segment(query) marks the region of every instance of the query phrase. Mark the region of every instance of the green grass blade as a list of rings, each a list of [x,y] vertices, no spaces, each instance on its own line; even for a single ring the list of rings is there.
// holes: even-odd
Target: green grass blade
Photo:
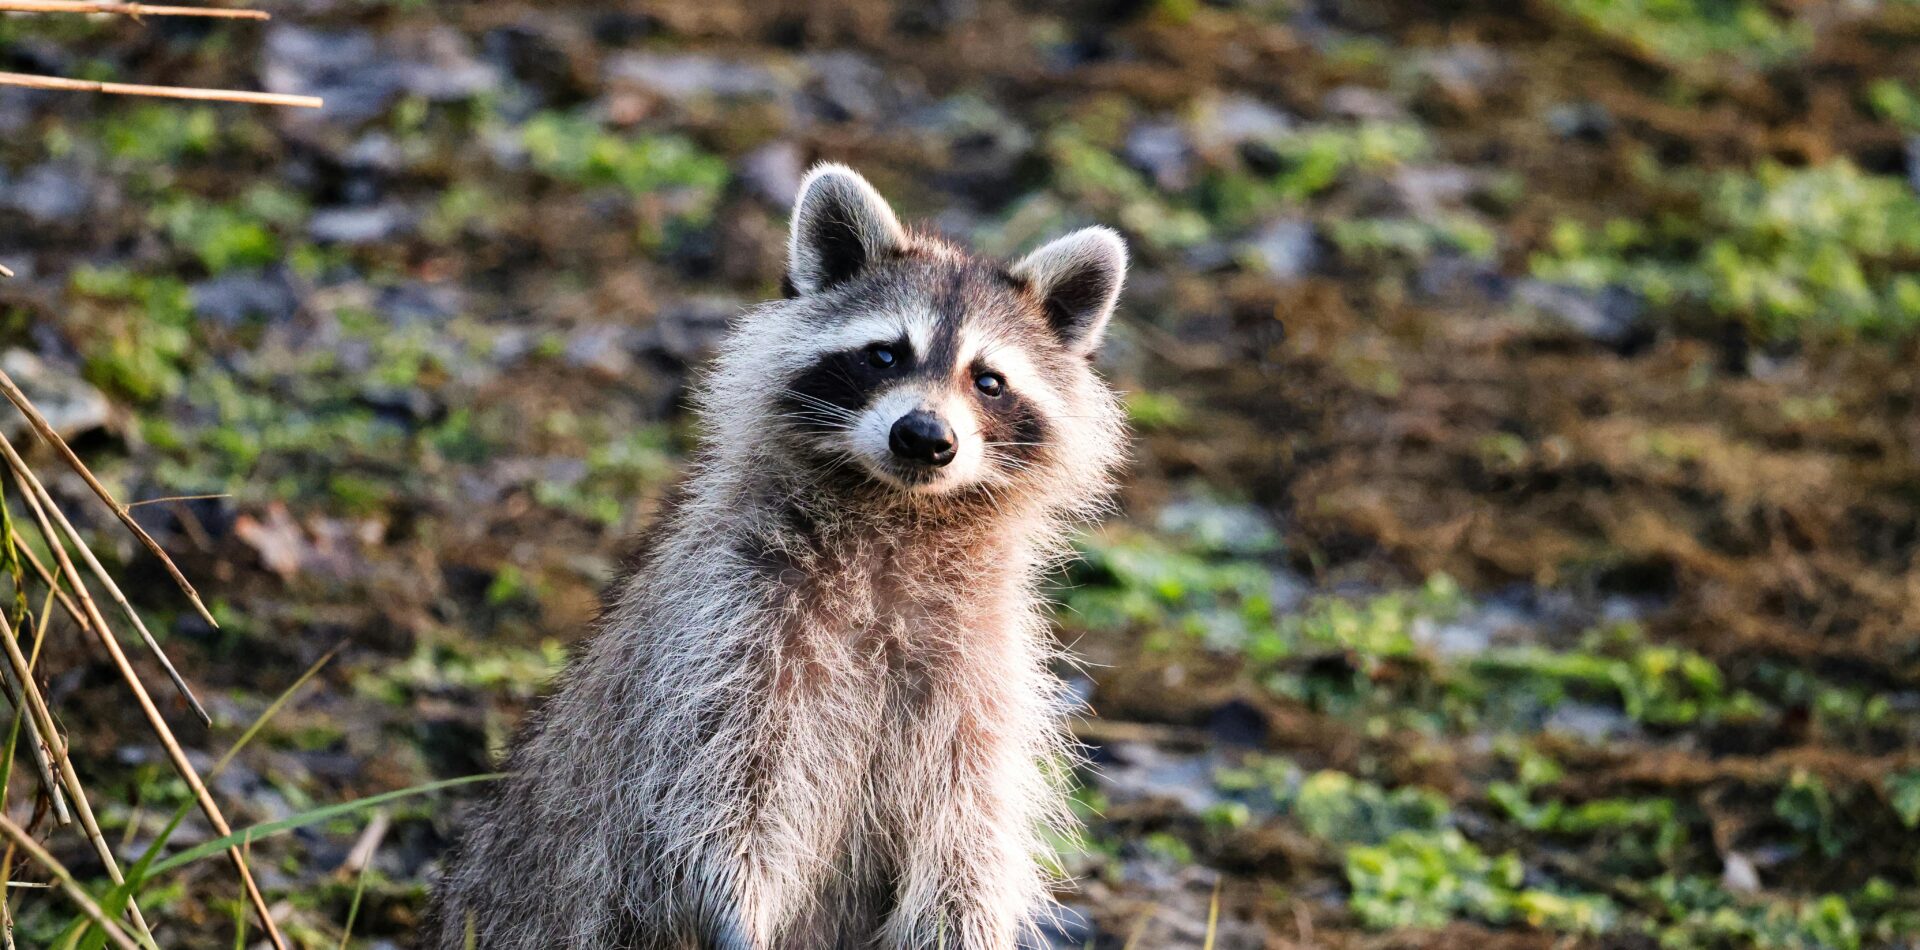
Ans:
[[[160,874],[224,852],[229,848],[338,817],[360,813],[385,803],[473,783],[504,778],[503,773],[488,773],[433,782],[314,809],[279,820],[249,827],[183,851],[153,865],[149,873]]]

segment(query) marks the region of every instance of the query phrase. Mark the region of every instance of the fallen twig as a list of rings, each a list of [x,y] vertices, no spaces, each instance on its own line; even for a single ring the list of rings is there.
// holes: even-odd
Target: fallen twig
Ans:
[[[101,908],[75,881],[70,872],[44,849],[24,830],[4,815],[0,815],[0,833],[13,845],[25,853],[52,874],[62,889],[94,924],[102,929],[113,943],[122,950],[138,950],[138,946],[116,922],[108,917]]]
[[[123,884],[125,879],[111,847],[106,841],[64,743],[60,742],[56,723],[38,690],[28,658],[20,649],[12,626],[0,615],[0,646],[4,649],[11,667],[8,684],[16,690],[32,723],[37,723],[36,732],[45,737],[48,747],[86,836],[116,885]],[[141,934],[150,936],[150,928],[130,895],[127,906],[130,917]]]
[[[74,565],[58,533],[52,528],[52,517],[61,516],[56,508],[51,517],[42,506],[43,489],[29,471],[23,479],[38,490],[23,492],[63,575],[70,580],[75,596],[86,615],[96,639],[106,651],[135,698],[150,727],[216,833],[224,837],[231,834],[230,825],[133,668]],[[276,950],[288,948],[252,875],[246,859],[237,846],[226,850],[252,904]],[[7,440],[0,437],[0,448],[18,473],[25,468]],[[83,555],[92,556],[75,531],[72,536]]]
[[[79,553],[94,575],[132,623],[142,640],[158,661],[175,686],[203,722],[211,724],[211,718],[148,629],[143,619],[64,513],[54,502],[51,495],[6,438],[0,436],[0,453],[16,475],[16,480],[39,519],[44,541],[61,557],[65,569],[63,535]],[[69,580],[79,592],[85,590],[77,574],[68,569]],[[53,531],[54,522],[58,524],[59,531]]]
[[[11,86],[47,90],[73,91],[149,97],[228,102],[306,108],[321,108],[324,101],[319,97],[296,95],[183,87],[154,86],[80,80],[6,72],[0,72],[0,86]]]
[[[106,0],[0,0],[0,12],[47,13],[119,14],[137,18],[145,16],[173,16],[260,20],[268,20],[272,17],[265,11],[237,8],[170,6],[157,6],[128,2],[110,2]]]
[[[5,372],[0,370],[0,390],[25,417],[40,439],[54,449],[148,550],[158,559],[173,581],[187,596],[198,614],[217,630],[219,625],[203,602],[196,590],[163,549],[132,517],[128,506],[120,504],[91,471]]]

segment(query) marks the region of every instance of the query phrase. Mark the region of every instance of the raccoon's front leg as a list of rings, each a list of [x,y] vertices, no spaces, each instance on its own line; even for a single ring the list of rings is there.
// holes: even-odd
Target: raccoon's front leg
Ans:
[[[1037,763],[1028,758],[1029,745],[978,719],[967,717],[930,750],[939,756],[920,760],[936,767],[921,775],[923,785],[904,792],[908,800],[898,832],[903,865],[896,905],[884,929],[881,944],[890,950],[1014,950],[1018,936],[1050,902],[1048,879],[1037,862],[1037,832],[1044,806],[1034,798]]]

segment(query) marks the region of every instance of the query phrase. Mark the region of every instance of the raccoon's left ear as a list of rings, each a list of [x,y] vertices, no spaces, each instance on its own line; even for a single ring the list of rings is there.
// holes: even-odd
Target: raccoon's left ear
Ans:
[[[1010,273],[1024,281],[1042,300],[1050,327],[1070,352],[1083,355],[1091,354],[1099,344],[1120,295],[1128,262],[1126,246],[1118,233],[1109,228],[1096,226],[1083,229],[1048,243],[1014,265]]]
[[[862,176],[843,165],[829,163],[816,166],[801,183],[790,223],[788,281],[796,293],[803,296],[829,289],[859,274],[867,266],[900,250],[907,242],[906,234],[887,202]]]

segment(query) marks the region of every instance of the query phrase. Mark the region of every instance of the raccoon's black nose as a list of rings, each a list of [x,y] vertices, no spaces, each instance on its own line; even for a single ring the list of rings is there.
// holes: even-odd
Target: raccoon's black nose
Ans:
[[[892,453],[901,460],[938,467],[947,465],[956,455],[956,445],[953,432],[947,423],[938,416],[925,410],[915,410],[897,420],[891,428],[889,442]]]

